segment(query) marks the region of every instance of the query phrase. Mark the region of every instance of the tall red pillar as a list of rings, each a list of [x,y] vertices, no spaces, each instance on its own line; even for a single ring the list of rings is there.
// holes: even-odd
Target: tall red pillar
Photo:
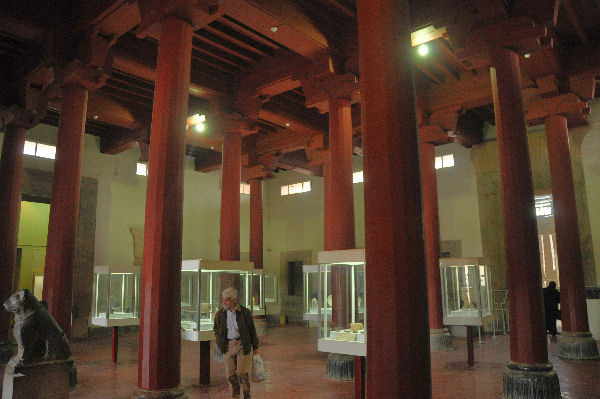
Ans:
[[[254,269],[263,269],[263,188],[263,183],[262,179],[252,179],[250,182],[250,249],[249,260],[254,263]]]
[[[376,6],[371,1],[359,0],[357,4],[358,12],[358,38],[360,61],[363,136],[365,216],[367,335],[367,398],[398,398],[431,399],[431,379],[427,307],[427,277],[424,250],[415,95],[412,65],[411,28],[408,0],[380,0]]]
[[[504,372],[504,396],[517,398],[534,397],[525,395],[523,386],[532,392],[550,392],[560,398],[559,380],[548,358],[542,305],[540,260],[539,256],[537,230],[534,208],[534,197],[521,86],[521,78],[518,55],[510,49],[502,48],[490,51],[492,86],[494,99],[503,203],[508,289],[510,305],[511,328],[510,347],[510,360]],[[551,399],[556,396],[543,396]]]
[[[354,204],[353,196],[352,141],[352,129],[351,106],[350,99],[331,96],[329,102],[329,134],[328,193],[329,199],[327,205],[327,210],[329,221],[336,221],[333,223],[329,223],[325,226],[328,245],[324,250],[332,250],[353,249],[355,245]]]
[[[240,261],[240,194],[241,172],[241,132],[231,131],[224,134],[222,170],[221,206],[220,223],[220,260]]]
[[[2,157],[0,161],[0,220],[4,221],[0,225],[0,274],[3,278],[0,284],[0,302],[4,303],[13,292],[13,276],[15,268],[19,221],[23,151],[26,133],[26,129],[17,125],[9,124],[6,128],[2,148]],[[0,313],[0,347],[8,342],[10,314],[2,309]]]
[[[66,85],[63,89],[63,96],[59,121],[49,221],[44,276],[43,299],[48,302],[48,310],[69,338],[71,334],[71,323],[73,280],[77,234],[77,228],[83,144],[87,107],[88,90],[80,85]]]
[[[570,359],[596,359],[600,358],[597,345],[589,330],[586,301],[584,291],[584,283],[580,244],[578,223],[568,137],[567,118],[561,115],[552,115],[545,119],[547,143],[551,176],[558,261],[560,272],[561,302],[563,332],[559,338],[558,351],[560,357]]]
[[[430,143],[421,143],[420,147],[422,182],[424,223],[426,250],[428,293],[428,302],[430,337],[430,349],[434,351],[453,350],[452,340],[444,328],[443,321],[440,269],[439,265],[440,247],[440,233],[438,207],[437,176],[435,166],[435,146]]]
[[[162,21],[158,53],[151,134],[145,220],[141,307],[138,377],[138,387],[133,396],[140,398],[186,398],[185,394],[180,385],[180,358],[181,354],[180,309],[183,207],[183,183],[186,117],[188,105],[192,35],[192,27],[189,23],[175,17],[166,17]]]

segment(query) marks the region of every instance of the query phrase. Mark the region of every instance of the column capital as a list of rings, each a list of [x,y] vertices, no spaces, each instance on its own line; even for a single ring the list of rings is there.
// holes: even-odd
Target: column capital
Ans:
[[[139,0],[138,3],[141,17],[141,21],[136,31],[136,35],[141,38],[149,35],[153,37],[157,37],[160,30],[160,24],[163,19],[169,17],[173,17],[186,22],[191,25],[194,31],[223,15],[223,11],[219,4],[219,0]]]
[[[589,114],[590,109],[588,103],[580,100],[576,94],[572,93],[568,93],[547,98],[540,99],[529,104],[526,115],[527,125],[532,126],[544,123],[545,119],[550,116],[557,115],[561,115],[567,118],[570,124],[580,125],[586,123],[584,115]]]
[[[216,129],[223,135],[230,133],[239,133],[243,136],[249,135],[258,132],[258,127],[254,121],[239,110],[226,102],[225,99],[218,99],[210,103],[210,110],[220,129]]]
[[[539,51],[543,48],[540,39],[545,38],[548,34],[548,28],[544,25],[538,25],[531,18],[524,16],[515,17],[497,20],[480,29],[476,29],[477,25],[471,25],[475,29],[465,32],[461,32],[462,43],[467,44],[466,47],[458,49],[456,53],[457,57],[460,61],[468,61],[471,66],[476,67],[490,65],[489,53],[497,49],[504,48],[512,48],[518,55],[530,54]],[[454,26],[454,29],[461,29]]]
[[[332,72],[327,72],[322,74],[314,75],[307,74],[301,79],[304,92],[306,99],[306,107],[317,107],[321,113],[325,113],[329,111],[329,104],[332,99],[345,99],[353,103],[360,101],[360,84],[355,75],[348,73],[339,75]]]
[[[435,146],[449,143],[454,142],[454,138],[449,136],[448,132],[445,131],[440,127],[436,125],[422,125],[418,127],[419,131],[419,139],[421,144],[431,144]]]

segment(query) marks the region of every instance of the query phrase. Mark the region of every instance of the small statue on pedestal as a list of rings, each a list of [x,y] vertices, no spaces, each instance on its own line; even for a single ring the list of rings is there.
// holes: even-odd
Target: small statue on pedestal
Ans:
[[[65,390],[68,398],[69,388],[73,389],[77,385],[76,369],[73,362],[69,341],[58,324],[39,301],[25,288],[16,292],[4,303],[4,309],[15,314],[15,323],[13,331],[18,347],[17,353],[7,364],[5,371],[3,393],[2,399],[34,397],[38,389],[48,389],[48,384],[52,384],[52,390],[57,392],[56,398],[62,398]]]

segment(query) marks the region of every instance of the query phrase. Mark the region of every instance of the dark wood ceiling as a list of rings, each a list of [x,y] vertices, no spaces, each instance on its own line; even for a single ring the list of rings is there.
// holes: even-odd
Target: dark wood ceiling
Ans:
[[[206,113],[210,119],[211,102],[218,98],[228,98],[233,105],[258,94],[262,101],[259,114],[254,119],[259,137],[278,135],[286,138],[285,130],[292,132],[290,137],[303,136],[307,144],[320,134],[322,145],[327,146],[328,118],[322,107],[308,107],[302,77],[324,57],[329,57],[337,73],[358,74],[356,0],[229,0],[218,2],[220,11],[214,19],[194,32],[192,46],[190,102],[190,113]],[[78,46],[91,33],[112,40],[110,73],[106,83],[90,96],[86,132],[103,138],[131,134],[132,139],[140,139],[139,131],[150,127],[158,42],[155,32],[140,37],[136,0],[101,0],[50,2],[38,0],[6,0],[0,3],[0,80],[2,84],[0,109],[8,109],[14,102],[17,84],[44,66],[57,70],[76,55]],[[465,126],[477,126],[494,121],[488,65],[475,65],[460,55],[465,46],[455,32],[505,18],[525,16],[540,24],[548,24],[548,1],[532,0],[438,0],[410,0],[414,31],[432,24],[437,28],[449,28],[429,43],[429,55],[419,56],[416,46],[413,61],[419,107],[435,121],[437,115],[453,112],[474,123],[460,123]],[[525,91],[530,89],[532,98],[543,96],[538,90],[538,74],[555,76],[559,92],[570,92],[569,79],[576,75],[600,73],[594,61],[580,61],[581,57],[600,58],[600,0],[561,0],[559,4],[555,27],[549,26],[549,37],[554,39],[554,47],[542,43],[544,50],[528,59],[522,58]],[[188,143],[187,152],[201,164],[217,159],[212,141],[198,139]],[[60,111],[60,90],[55,87],[48,89],[52,99],[43,122],[56,125]],[[278,147],[273,144],[261,151],[280,153],[297,150],[296,144],[286,146],[283,139]],[[356,135],[360,135],[360,112],[353,112]],[[253,138],[245,136],[246,148],[251,151]]]

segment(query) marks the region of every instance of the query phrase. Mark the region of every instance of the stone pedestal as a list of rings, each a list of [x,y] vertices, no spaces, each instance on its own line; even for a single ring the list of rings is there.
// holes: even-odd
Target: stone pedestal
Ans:
[[[446,351],[450,351],[454,350],[452,338],[449,334],[446,328],[442,329],[430,329],[430,352]]]
[[[560,358],[575,360],[598,360],[600,357],[596,341],[589,332],[584,332],[580,333],[576,332],[566,332],[564,330],[558,339],[558,354]]]
[[[73,360],[68,360],[38,363],[25,366],[19,366],[15,368],[7,367],[4,374],[4,378],[2,395],[2,399],[68,399],[69,395],[71,374],[73,367]]]
[[[13,350],[12,345],[8,342],[0,342],[0,366],[5,365],[8,361],[13,355]]]
[[[509,362],[504,370],[503,379],[503,399],[561,399],[560,389],[558,377],[553,368],[551,363],[533,364],[528,364]]]
[[[334,380],[343,381],[351,381],[354,377],[354,369],[355,361],[354,356],[348,355],[331,353],[328,357],[327,362],[327,371],[326,378]]]
[[[254,319],[254,323],[256,331],[258,337],[263,337],[267,335],[267,329],[268,329],[267,325],[266,318],[260,318],[258,319]]]

